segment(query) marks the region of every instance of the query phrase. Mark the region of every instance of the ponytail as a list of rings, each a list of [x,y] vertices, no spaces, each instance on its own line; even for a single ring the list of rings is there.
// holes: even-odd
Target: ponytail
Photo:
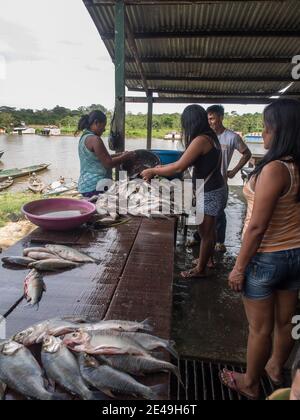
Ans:
[[[89,129],[95,122],[103,123],[107,123],[107,118],[105,114],[101,111],[94,111],[89,114],[83,115],[80,119],[78,124],[78,128],[75,134],[75,136],[79,134],[81,131]]]

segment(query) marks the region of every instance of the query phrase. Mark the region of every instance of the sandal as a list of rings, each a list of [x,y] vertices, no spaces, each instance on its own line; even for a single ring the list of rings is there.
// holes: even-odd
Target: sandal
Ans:
[[[222,384],[227,387],[227,388],[248,399],[249,400],[254,401],[259,400],[259,397],[255,397],[244,392],[240,390],[239,389],[235,378],[234,377],[234,372],[232,372],[226,369],[222,369],[224,370],[219,372],[219,378]]]

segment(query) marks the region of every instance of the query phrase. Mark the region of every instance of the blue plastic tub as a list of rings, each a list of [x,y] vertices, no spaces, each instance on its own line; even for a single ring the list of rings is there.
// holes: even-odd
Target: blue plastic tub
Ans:
[[[163,165],[165,165],[173,163],[177,161],[182,157],[183,153],[182,151],[170,150],[150,150],[154,153],[160,158],[162,166]],[[169,179],[182,178],[183,174],[179,174],[176,176]]]

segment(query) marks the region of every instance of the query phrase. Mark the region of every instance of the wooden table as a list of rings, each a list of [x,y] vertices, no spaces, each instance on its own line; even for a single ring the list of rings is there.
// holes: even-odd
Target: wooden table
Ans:
[[[5,252],[2,256],[22,255],[24,247],[52,243],[69,245],[90,255],[101,262],[97,264],[86,264],[74,270],[46,275],[44,279],[48,289],[44,295],[38,310],[27,308],[23,295],[23,283],[28,270],[12,270],[0,266],[0,315],[6,318],[8,337],[38,322],[54,317],[78,315],[99,319],[114,319],[140,321],[150,318],[156,335],[170,340],[171,331],[175,220],[171,219],[158,219],[132,218],[129,223],[94,233],[80,230],[70,233],[48,233],[38,230]],[[159,375],[161,382],[167,385],[169,381],[169,375]],[[157,383],[157,377],[150,377],[148,383]],[[168,398],[168,389],[163,397]]]

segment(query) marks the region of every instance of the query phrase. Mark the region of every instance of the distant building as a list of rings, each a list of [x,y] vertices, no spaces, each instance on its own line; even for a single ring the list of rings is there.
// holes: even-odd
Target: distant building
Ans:
[[[49,136],[60,136],[61,134],[61,129],[56,126],[46,126],[48,127],[44,127],[44,128],[41,132],[42,135]]]

